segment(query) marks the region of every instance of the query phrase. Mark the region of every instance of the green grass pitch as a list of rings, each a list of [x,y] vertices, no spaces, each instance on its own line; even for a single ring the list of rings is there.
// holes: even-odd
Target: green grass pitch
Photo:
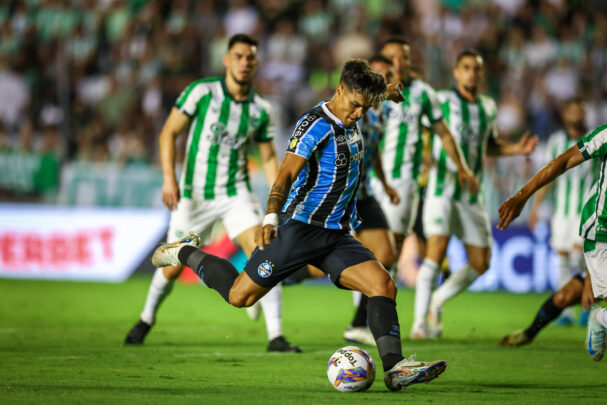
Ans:
[[[326,285],[314,284],[283,288],[285,336],[304,350],[303,354],[267,354],[265,327],[262,319],[256,322],[249,320],[243,310],[227,306],[215,292],[201,285],[177,285],[162,307],[156,324],[143,347],[121,347],[126,333],[139,316],[150,278],[139,276],[119,284],[0,280],[0,404],[32,403],[108,403],[289,404],[426,403],[522,403],[545,404],[572,403],[604,403],[607,397],[607,361],[593,362],[584,349],[585,328],[561,328],[550,326],[541,333],[533,344],[520,348],[498,348],[496,343],[504,334],[527,325],[547,295],[495,293],[465,293],[448,303],[444,316],[444,339],[424,342],[404,340],[404,355],[415,352],[420,360],[445,359],[449,365],[441,378],[430,383],[413,385],[402,392],[392,393],[385,388],[380,364],[376,382],[366,393],[340,393],[331,388],[326,377],[326,364],[331,354],[346,343],[341,336],[353,313],[351,293]],[[413,290],[401,289],[397,299],[403,336],[408,333],[412,319]],[[366,348],[378,364],[379,356],[375,349]]]

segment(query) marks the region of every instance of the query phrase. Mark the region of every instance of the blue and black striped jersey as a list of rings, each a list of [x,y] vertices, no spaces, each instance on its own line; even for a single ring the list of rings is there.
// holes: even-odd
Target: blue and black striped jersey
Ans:
[[[291,137],[287,151],[307,159],[306,163],[292,187],[282,211],[298,221],[330,229],[348,229],[359,225],[356,214],[356,195],[363,164],[364,144],[358,125],[346,129],[339,119],[331,113],[323,101],[307,113],[299,120]]]

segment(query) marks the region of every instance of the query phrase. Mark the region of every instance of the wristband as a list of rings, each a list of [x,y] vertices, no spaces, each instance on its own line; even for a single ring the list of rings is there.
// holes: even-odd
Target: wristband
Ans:
[[[265,215],[265,216],[262,223],[262,226],[269,225],[276,227],[278,226],[278,214],[276,213],[269,213]]]

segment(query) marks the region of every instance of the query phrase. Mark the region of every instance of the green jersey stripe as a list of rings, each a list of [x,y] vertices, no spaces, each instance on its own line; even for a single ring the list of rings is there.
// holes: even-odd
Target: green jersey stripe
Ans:
[[[441,149],[438,161],[437,172],[437,177],[435,195],[440,196],[443,192],[444,184],[447,171],[447,158],[446,153],[442,147]],[[449,98],[441,105],[443,116],[446,122],[449,122],[450,115],[450,111]]]
[[[264,142],[271,139],[267,137],[269,118],[267,113],[265,109],[261,109],[260,114],[260,121],[264,123],[260,127],[258,135],[256,139],[259,142]]]
[[[470,112],[468,102],[463,98],[459,92],[456,92],[460,100],[461,115],[462,125],[465,129],[465,132],[462,137],[460,145],[464,156],[465,161],[468,162],[469,156],[469,147],[468,140],[466,139],[468,135],[467,132],[471,130],[470,121]],[[456,181],[454,185],[453,201],[459,201],[461,197],[461,188],[460,183]]]
[[[183,196],[187,198],[192,198],[192,184],[198,151],[199,141],[205,121],[207,111],[212,97],[212,93],[207,93],[198,103],[198,115],[190,144],[186,163],[185,182],[184,180]]]
[[[476,157],[474,164],[472,168],[474,174],[479,177],[479,182],[483,181],[482,180],[482,169],[481,171],[484,156],[483,143],[479,142],[477,146],[477,150]],[[477,103],[479,119],[479,133],[484,134],[487,129],[487,118],[484,106],[480,94],[477,98]],[[471,194],[469,199],[470,203],[476,203],[478,199],[478,193],[474,193],[476,194]]]
[[[393,168],[392,177],[396,179],[397,178],[401,178],[401,169],[403,162],[403,160],[408,133],[408,122],[402,121],[399,126],[399,132],[394,163]],[[406,108],[410,107],[410,88],[408,85],[402,92],[404,99],[403,103]]]
[[[217,170],[219,149],[220,149],[220,144],[214,144],[210,147],[207,165],[207,173],[204,188],[204,199],[213,199],[215,195],[215,186]],[[230,110],[231,98],[229,97],[225,97],[222,102],[220,113],[218,121],[225,126],[227,125]]]
[[[580,186],[578,192],[578,204],[576,210],[577,214],[581,214],[583,205],[583,202],[585,194],[585,178],[581,178],[580,182]]]
[[[233,196],[237,194],[236,187],[236,175],[239,168],[238,161],[239,156],[240,152],[238,149],[231,149],[230,152],[229,164],[228,173],[227,192],[228,196]],[[249,115],[249,102],[245,102],[242,106],[242,110],[237,134],[236,135],[237,138],[246,136],[247,129],[248,125]]]

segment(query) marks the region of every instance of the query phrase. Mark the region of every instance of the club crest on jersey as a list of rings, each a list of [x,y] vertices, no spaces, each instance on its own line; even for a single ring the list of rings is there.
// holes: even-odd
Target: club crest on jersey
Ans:
[[[220,122],[218,122],[211,124],[210,127],[211,132],[208,137],[211,143],[215,143],[215,144],[220,142],[221,138],[227,135],[227,129],[226,125]]]
[[[273,265],[274,264],[267,260],[265,261],[259,265],[257,270],[260,277],[264,278],[268,278],[272,273],[273,269]]]
[[[467,124],[466,123],[462,123],[458,128],[458,130],[462,138],[470,142],[474,142],[478,139],[479,135],[475,133],[473,129]]]

